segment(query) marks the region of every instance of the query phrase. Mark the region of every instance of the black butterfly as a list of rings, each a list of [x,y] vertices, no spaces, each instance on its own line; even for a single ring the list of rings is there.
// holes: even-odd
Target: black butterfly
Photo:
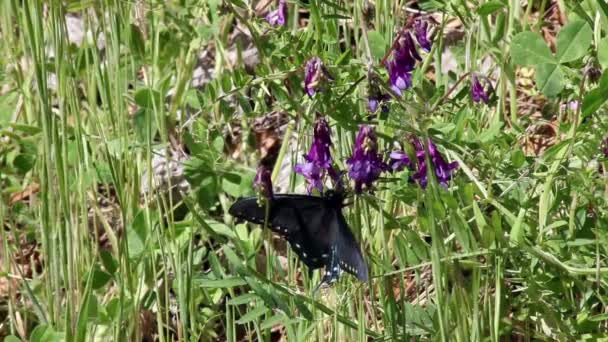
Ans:
[[[276,194],[267,201],[269,207],[267,221],[267,226],[284,238],[290,243],[292,249],[307,266],[312,270],[325,266],[325,272],[321,283],[331,284],[338,280],[341,270],[352,274],[362,281],[368,281],[368,270],[358,245],[342,213],[344,195],[340,192],[327,191],[323,197],[288,194]],[[240,219],[263,225],[266,217],[266,205],[259,206],[256,196],[238,199],[229,210],[230,214]]]

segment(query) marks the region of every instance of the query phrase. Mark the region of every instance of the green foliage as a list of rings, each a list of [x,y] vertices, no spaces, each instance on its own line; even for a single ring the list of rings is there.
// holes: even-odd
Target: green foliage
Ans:
[[[564,64],[570,62],[580,59],[586,54],[591,44],[592,35],[592,31],[588,24],[582,20],[576,20],[565,25],[560,31],[557,37],[557,51],[554,57],[543,39],[538,33],[528,31],[517,34],[513,39],[512,46],[512,57],[515,64],[527,66],[535,66],[536,72],[536,80],[539,90],[547,96],[553,97],[559,94],[563,89],[565,85],[564,70]]]
[[[412,2],[376,1],[287,1],[289,13],[285,27],[271,27],[262,16],[278,4],[233,0],[153,2],[103,0],[66,2],[6,1],[0,5],[0,82],[0,229],[2,275],[11,291],[0,293],[4,299],[0,336],[4,341],[139,340],[312,340],[565,340],[602,338],[608,321],[606,313],[608,237],[605,143],[608,84],[608,6],[602,1],[498,1],[422,0]],[[419,162],[410,137],[430,137],[447,161],[458,161],[459,169],[444,188],[432,176],[426,189],[411,180],[416,168],[383,173],[372,191],[350,197],[344,212],[369,266],[371,280],[362,284],[345,273],[334,287],[312,294],[322,274],[308,271],[283,242],[258,226],[236,222],[226,211],[237,197],[254,195],[253,182],[266,143],[282,139],[274,180],[283,192],[304,192],[303,178],[290,172],[310,145],[316,113],[325,114],[331,125],[335,166],[344,171],[360,124],[374,125],[383,158],[401,148],[415,164]],[[389,92],[388,73],[381,61],[389,53],[397,32],[411,24],[413,7],[431,15],[432,49],[414,67],[411,86],[400,98]],[[314,55],[322,59],[333,79],[311,98],[304,91],[304,65]],[[386,111],[368,112],[368,74],[378,75],[380,91],[390,95]],[[493,90],[488,104],[472,102],[470,80],[473,73],[489,78]],[[282,112],[287,129],[263,131],[258,128],[269,112]],[[74,32],[73,19],[83,26],[81,41]],[[175,191],[161,191],[163,180]]]

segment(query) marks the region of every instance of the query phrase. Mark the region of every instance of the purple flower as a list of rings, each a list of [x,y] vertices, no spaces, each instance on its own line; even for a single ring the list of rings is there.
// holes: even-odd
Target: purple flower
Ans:
[[[489,101],[489,96],[484,87],[481,83],[476,75],[472,75],[471,86],[471,93],[472,99],[473,101],[478,103],[482,101],[487,104]]]
[[[418,43],[425,51],[429,52],[431,49],[431,43],[427,36],[427,32],[428,24],[426,21],[418,20],[416,20],[413,25],[416,37]]]
[[[605,158],[608,158],[608,137],[602,141],[601,148]]]
[[[308,154],[303,157],[307,162],[295,165],[294,171],[304,176],[308,183],[307,189],[310,194],[315,188],[322,192],[323,188],[323,184],[322,180],[326,171],[334,180],[337,175],[332,166],[332,159],[330,149],[332,144],[331,139],[331,133],[330,128],[326,120],[320,115],[316,121],[314,129],[313,142]]]
[[[317,91],[320,90],[324,82],[333,80],[333,79],[327,70],[321,59],[317,57],[312,57],[307,63],[305,69],[305,90],[310,97],[314,96]]]
[[[402,91],[408,89],[411,85],[411,73],[414,69],[416,61],[421,59],[416,50],[414,42],[409,32],[404,32],[399,35],[395,43],[392,55],[392,59],[385,62],[385,65],[388,71],[391,87],[397,94],[402,95]]]
[[[447,163],[438,151],[436,147],[430,139],[428,142],[429,158],[433,166],[438,183],[447,188],[449,179],[450,179],[454,171],[458,166],[458,162]],[[412,180],[416,181],[423,189],[428,185],[427,170],[427,166],[424,147],[418,139],[414,138],[413,143],[415,149],[418,162],[418,171],[412,175]]]
[[[407,167],[411,167],[412,165],[408,155],[403,151],[394,151],[389,155],[390,159],[389,166],[392,170],[394,172],[403,170],[407,165]]]
[[[271,172],[269,168],[262,164],[262,165],[258,166],[256,175],[254,181],[254,187],[258,193],[267,198],[273,198],[273,188],[271,178]]]
[[[287,15],[287,5],[285,1],[286,0],[279,0],[279,4],[277,9],[268,13],[265,19],[266,19],[268,23],[274,26],[284,26],[286,21]]]
[[[294,169],[295,172],[301,174],[306,180],[308,184],[307,187],[308,194],[312,193],[315,188],[321,193],[323,189],[323,184],[322,180],[323,176],[323,170],[316,163],[312,162],[308,162],[301,164],[297,164]]]
[[[355,193],[361,193],[364,184],[367,189],[371,187],[373,182],[379,178],[381,172],[388,170],[388,166],[382,161],[381,157],[378,153],[377,138],[374,130],[372,126],[362,125],[356,139],[352,156],[346,162],[349,168],[349,177],[355,181]]]

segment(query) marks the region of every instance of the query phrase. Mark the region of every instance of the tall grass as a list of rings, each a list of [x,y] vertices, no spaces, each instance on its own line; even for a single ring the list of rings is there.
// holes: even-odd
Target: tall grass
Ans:
[[[570,111],[556,123],[558,141],[541,155],[524,154],[530,127],[539,122],[521,114],[520,75],[509,54],[513,36],[527,28],[539,30],[538,10],[556,2],[512,2],[481,1],[478,6],[455,0],[444,6],[435,1],[419,1],[419,7],[439,20],[433,48],[415,70],[413,90],[391,105],[391,114],[366,118],[366,82],[356,81],[367,74],[368,63],[383,73],[378,61],[413,11],[408,1],[289,1],[289,24],[279,30],[268,26],[247,1],[6,1],[0,5],[2,88],[0,95],[0,212],[2,247],[2,334],[8,340],[52,341],[111,340],[274,340],[283,335],[289,341],[332,340],[569,340],[577,337],[606,338],[606,202],[605,159],[597,155],[607,120],[596,114],[581,118],[580,110]],[[249,131],[252,120],[272,110],[285,110],[290,121],[278,165],[284,160],[292,166],[309,145],[315,111],[331,117],[335,158],[341,168],[351,153],[358,123],[376,124],[383,151],[391,151],[394,142],[406,143],[408,135],[431,136],[448,158],[461,165],[448,190],[432,180],[425,190],[409,182],[407,173],[386,174],[373,193],[357,196],[345,214],[370,266],[371,280],[363,284],[348,276],[314,296],[312,290],[321,279],[317,271],[310,277],[297,258],[267,231],[233,221],[225,212],[236,196],[252,194],[253,171],[260,158]],[[155,164],[180,160],[185,148],[190,156],[185,171],[191,189],[182,195],[140,190],[156,188]],[[310,100],[301,89],[304,62],[311,56],[321,56],[337,79],[329,90]],[[463,74],[480,71],[486,58],[495,77],[495,102],[488,107],[467,100],[468,80],[458,83]],[[565,15],[594,20],[597,40],[607,31],[605,7],[585,0],[579,5],[558,3]],[[567,75],[573,82],[556,98],[547,99],[549,111],[572,99],[582,99],[596,84]],[[234,36],[246,30],[260,57],[254,75],[246,71],[243,51],[248,43]],[[194,87],[190,81],[196,67],[211,68],[215,77],[202,87]],[[81,42],[71,39],[66,16],[80,17],[85,34]],[[237,124],[242,127],[239,159],[231,159],[229,135]],[[465,38],[455,44],[445,38],[453,18],[461,20]],[[448,73],[442,60],[445,48],[453,52],[457,67]],[[302,178],[289,174],[288,193],[302,188]],[[171,188],[179,171],[169,168],[165,171]],[[499,6],[490,16],[471,8]],[[209,52],[214,63],[200,61],[201,50]],[[596,58],[596,41],[588,59]],[[23,252],[32,245],[38,254]]]

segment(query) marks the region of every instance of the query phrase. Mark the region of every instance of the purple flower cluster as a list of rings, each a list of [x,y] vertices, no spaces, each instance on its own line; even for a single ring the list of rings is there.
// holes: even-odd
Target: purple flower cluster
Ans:
[[[391,160],[390,164],[393,171],[398,171],[404,169],[406,166],[416,172],[411,176],[411,180],[417,182],[422,188],[426,188],[428,184],[426,153],[423,145],[417,138],[413,138],[412,144],[415,150],[417,162],[417,169],[415,169],[408,156],[405,152],[401,151],[392,152],[390,156]],[[429,138],[428,143],[429,159],[435,172],[438,183],[447,188],[448,182],[451,178],[454,171],[458,166],[458,162],[447,163],[441,155],[433,142]]]
[[[402,95],[402,91],[408,89],[411,85],[411,73],[414,69],[417,60],[422,60],[416,50],[415,44],[411,35],[409,32],[403,32],[397,39],[394,46],[395,46],[392,54],[392,59],[386,61],[385,65],[388,71],[391,87],[398,95]]]
[[[482,100],[486,105],[489,101],[489,93],[481,83],[477,75],[473,75],[471,81],[471,97],[474,102],[478,103]],[[488,82],[487,79],[486,82]]]
[[[372,126],[362,125],[356,138],[355,144],[352,156],[346,162],[349,168],[349,177],[355,181],[355,193],[361,193],[364,184],[369,189],[374,181],[378,179],[381,173],[388,170],[388,165],[382,161],[381,157],[378,153],[377,137]]]
[[[330,149],[332,144],[331,139],[331,133],[330,128],[326,120],[322,117],[318,117],[314,129],[313,142],[308,154],[304,156],[306,163],[297,164],[294,169],[296,173],[301,174],[306,179],[308,184],[307,189],[310,194],[316,188],[321,193],[323,189],[323,181],[326,171],[334,180],[337,174],[332,166],[332,159]]]
[[[602,141],[601,148],[605,158],[608,158],[608,137],[607,137]]]
[[[408,155],[403,151],[393,151],[389,156],[390,159],[389,164],[390,169],[394,172],[400,171],[404,169],[406,167],[411,167],[412,165]]]
[[[317,91],[320,90],[324,82],[328,81],[332,81],[333,79],[327,70],[327,69],[319,57],[312,57],[307,63],[305,69],[305,82],[304,86],[305,90],[310,97],[314,96]]]
[[[410,31],[403,31],[397,37],[393,45],[392,59],[385,61],[385,66],[388,70],[391,87],[397,94],[401,96],[403,91],[407,89],[411,86],[411,74],[415,67],[416,62],[422,60],[417,51],[415,43]],[[431,43],[427,35],[428,23],[417,20],[414,24],[414,32],[419,45],[426,51],[430,51]]]
[[[263,164],[258,167],[256,175],[254,179],[254,187],[258,193],[260,193],[263,197],[268,198],[273,198],[273,190],[271,178],[271,170],[265,165]]]
[[[284,26],[286,22],[287,14],[287,5],[285,1],[286,0],[279,0],[278,8],[268,13],[265,18],[268,23],[274,26]]]
[[[413,173],[409,180],[418,183],[422,188],[426,188],[428,184],[426,151],[424,145],[419,139],[414,137],[411,142],[415,151],[416,161],[412,162],[405,151],[395,151],[390,154],[389,163],[384,162],[382,156],[378,150],[378,139],[373,126],[361,125],[357,135],[351,157],[346,160],[349,178],[354,181],[354,193],[361,193],[364,189],[369,190],[373,188],[373,183],[378,180],[383,172],[396,172],[408,167]],[[313,141],[308,154],[304,156],[305,162],[295,165],[295,172],[302,175],[307,180],[307,190],[310,195],[315,189],[322,193],[325,176],[329,175],[337,185],[341,184],[340,175],[334,168],[330,149],[332,145],[330,128],[327,122],[323,117],[319,117],[315,124]],[[428,143],[429,160],[439,184],[447,188],[448,183],[458,166],[457,162],[448,163],[439,152],[433,142],[429,138]],[[259,172],[256,178],[256,184],[263,184],[264,174]],[[268,189],[266,185],[261,189]]]

